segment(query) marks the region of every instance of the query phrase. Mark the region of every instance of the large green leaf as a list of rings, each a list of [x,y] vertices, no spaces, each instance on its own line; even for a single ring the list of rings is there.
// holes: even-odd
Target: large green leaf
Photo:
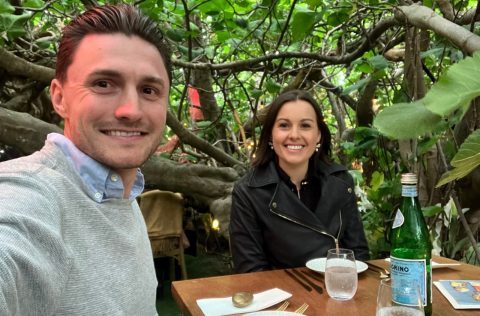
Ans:
[[[15,10],[16,9],[7,2],[9,1],[4,0],[0,0],[0,13],[13,13]]]
[[[385,109],[379,113],[374,121],[374,126],[382,133],[394,139],[403,139],[414,138],[434,129],[441,120],[440,116],[428,110],[428,109],[417,102],[411,103],[399,103]]]
[[[461,146],[459,150],[452,160],[451,164],[454,168],[444,174],[438,182],[437,187],[441,186],[451,181],[462,178],[471,172],[475,168],[480,165],[480,130],[477,130],[470,134]]]
[[[5,31],[9,39],[13,39],[17,38],[26,33],[25,29],[24,24],[31,16],[31,14],[27,14],[17,15],[5,13],[0,13],[0,30]]]
[[[446,116],[460,109],[465,110],[470,101],[475,97],[480,95],[480,77],[477,75],[480,70],[480,52],[471,57],[467,58],[450,67],[448,70],[440,79],[428,92],[425,98],[408,104],[404,103],[399,103],[384,109],[377,117],[373,124],[384,134],[397,139],[414,138],[419,136],[434,129],[441,118]]]
[[[431,111],[441,116],[445,116],[469,103],[473,98],[480,95],[480,76],[477,74],[480,73],[480,53],[476,53],[473,57],[468,57],[454,65],[451,66],[445,74],[441,76],[438,82],[434,84],[426,96],[421,101]]]
[[[291,26],[292,28],[292,35],[293,41],[300,41],[304,39],[311,31],[315,22],[315,12],[307,9],[303,9],[303,10],[296,13],[293,18]]]

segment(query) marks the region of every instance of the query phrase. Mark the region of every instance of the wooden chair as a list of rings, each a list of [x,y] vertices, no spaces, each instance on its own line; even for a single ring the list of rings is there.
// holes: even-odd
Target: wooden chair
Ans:
[[[181,194],[167,191],[153,190],[141,194],[139,204],[143,214],[146,224],[154,258],[169,257],[174,260],[170,260],[170,280],[175,279],[175,259],[181,268],[181,279],[187,279],[187,274],[184,255],[183,234],[183,225],[184,201]]]

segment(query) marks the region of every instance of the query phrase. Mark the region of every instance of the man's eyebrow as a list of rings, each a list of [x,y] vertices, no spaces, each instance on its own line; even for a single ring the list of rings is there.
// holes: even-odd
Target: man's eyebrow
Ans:
[[[122,74],[119,72],[115,70],[107,69],[98,69],[100,70],[96,70],[87,76],[89,78],[103,76],[107,77],[116,78],[121,78]],[[162,86],[166,86],[166,81],[163,79],[159,77],[153,76],[146,76],[142,78],[143,82],[162,85]]]
[[[142,77],[142,81],[146,82],[147,83],[157,84],[162,86],[166,86],[166,81],[159,77],[153,76],[147,76],[143,78]]]
[[[121,76],[120,72],[114,70],[108,69],[100,69],[94,71],[88,75],[88,78],[96,77],[100,76],[111,77],[121,77]]]

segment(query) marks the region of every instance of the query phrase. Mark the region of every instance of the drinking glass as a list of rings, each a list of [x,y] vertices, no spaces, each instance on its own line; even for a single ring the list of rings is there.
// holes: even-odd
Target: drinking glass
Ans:
[[[377,298],[376,316],[423,316],[424,312],[419,287],[413,283],[407,287],[402,287],[398,289],[399,293],[398,294],[404,299],[408,300],[412,304],[406,305],[397,303],[392,298],[392,288],[391,279],[385,279],[380,281]]]
[[[349,300],[355,295],[357,288],[358,278],[354,254],[352,250],[340,248],[328,250],[326,262],[325,275],[325,284],[327,292],[331,298],[338,300]]]

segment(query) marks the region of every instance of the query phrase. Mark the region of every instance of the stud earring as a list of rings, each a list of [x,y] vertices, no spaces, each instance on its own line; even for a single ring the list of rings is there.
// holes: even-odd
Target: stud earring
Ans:
[[[315,147],[315,151],[318,152],[321,146],[320,142],[319,144],[318,142]]]
[[[268,143],[269,147],[273,150],[273,144],[270,140]]]

